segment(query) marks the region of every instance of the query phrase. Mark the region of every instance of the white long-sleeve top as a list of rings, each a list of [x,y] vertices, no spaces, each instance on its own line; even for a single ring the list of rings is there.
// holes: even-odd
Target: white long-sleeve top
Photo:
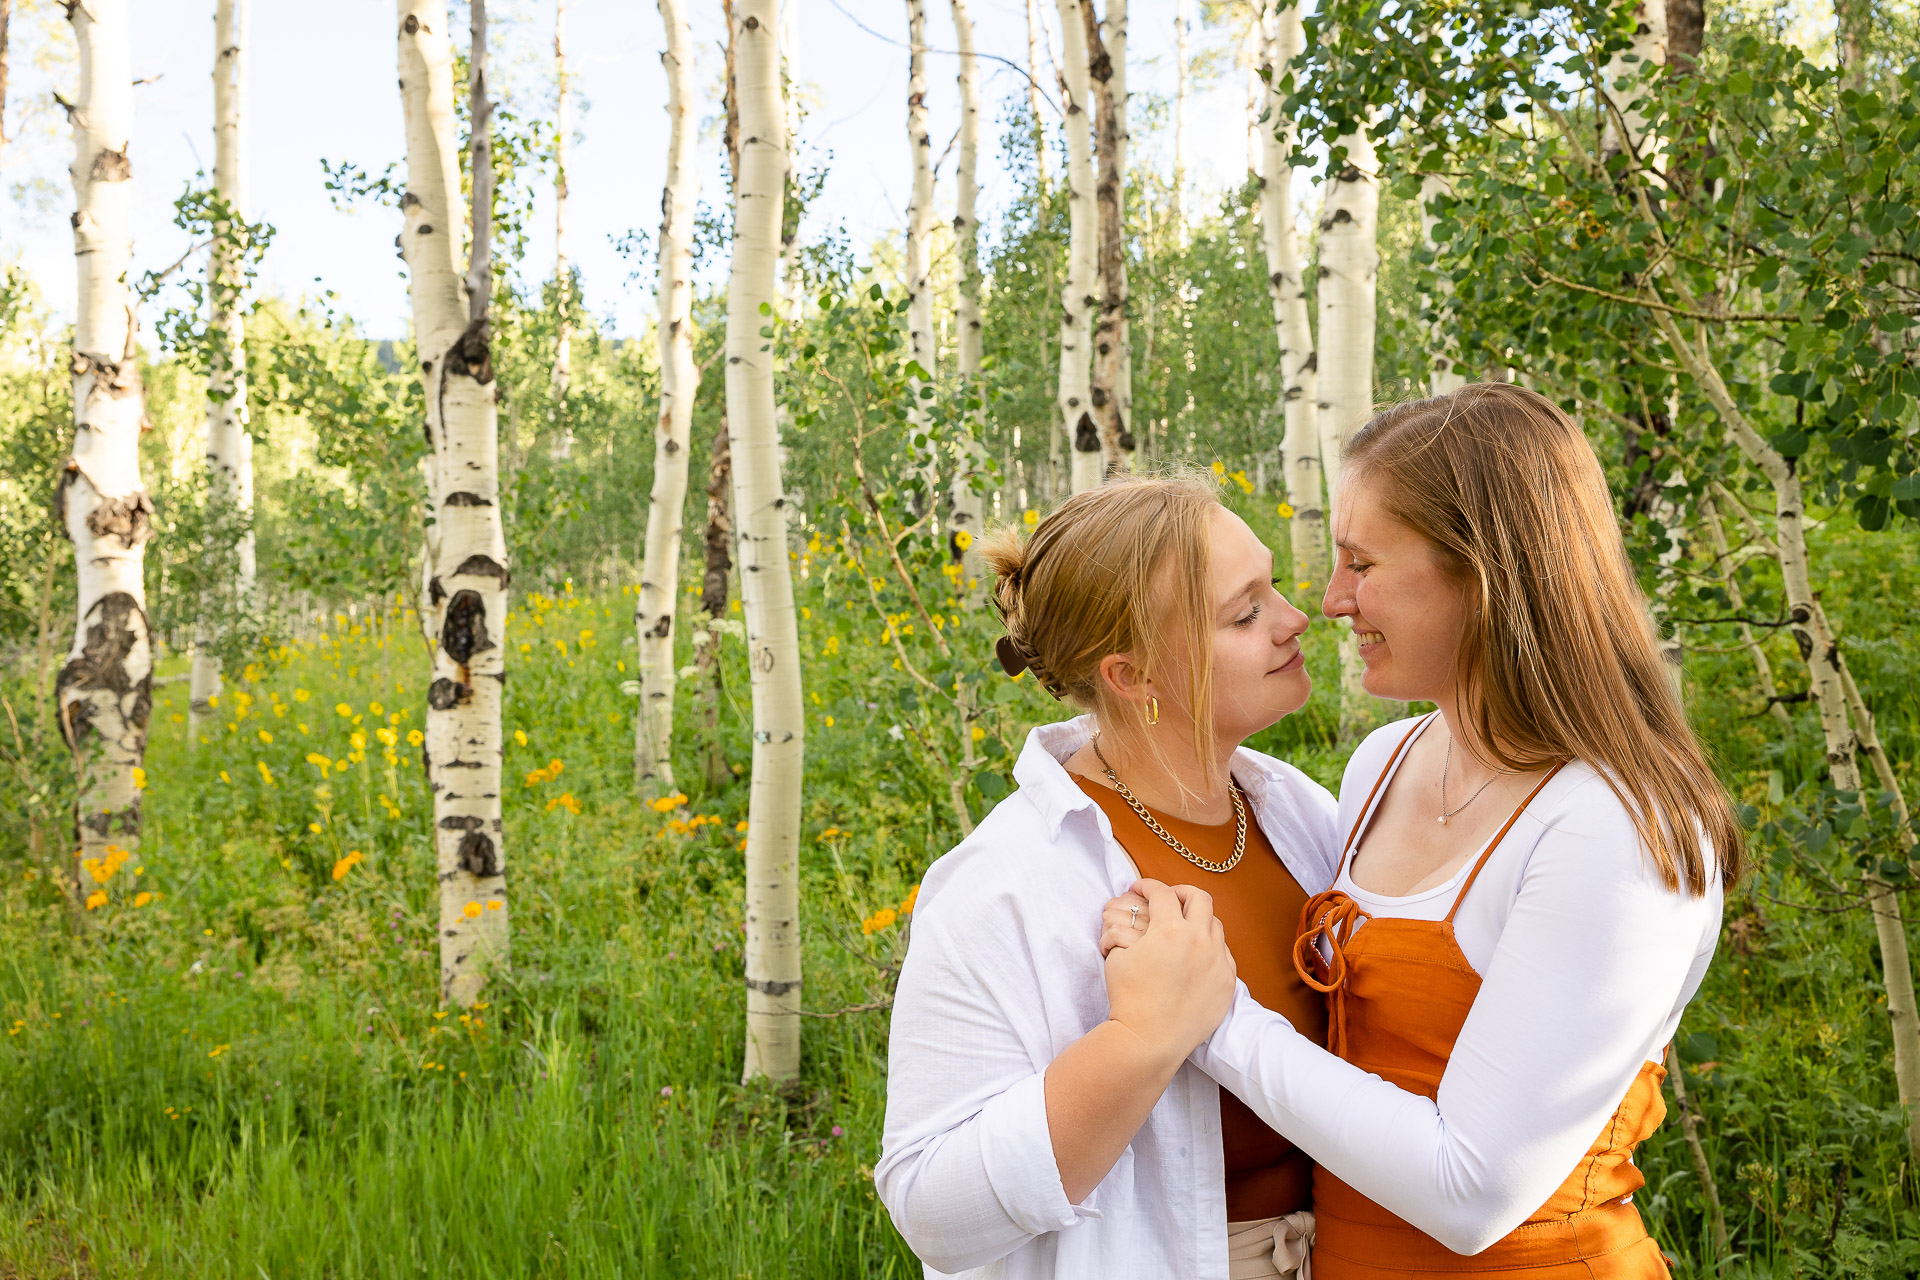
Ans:
[[[1622,802],[1592,767],[1576,760],[1545,785],[1494,852],[1454,920],[1459,945],[1482,982],[1433,1100],[1407,1092],[1336,1057],[1251,1000],[1243,983],[1227,1019],[1193,1057],[1203,1070],[1336,1176],[1460,1254],[1478,1253],[1509,1233],[1548,1200],[1589,1148],[1645,1061],[1658,1059],[1707,969],[1719,932],[1723,895],[1710,868],[1708,893],[1697,898],[1665,887]],[[1343,841],[1381,770],[1412,722],[1402,721],[1371,734],[1350,760],[1343,781],[1338,829]],[[1359,891],[1344,874],[1341,884],[1372,917],[1445,918],[1465,870],[1450,887],[1401,898]]]
[[[1224,1280],[1227,1274],[1224,1165],[1217,1086],[1191,1063],[1183,1066],[1113,1169],[1081,1204],[1069,1204],[1055,1163],[1045,1107],[1044,1073],[1055,1057],[1108,1018],[1099,940],[1101,909],[1138,877],[1099,806],[1075,784],[1060,763],[1089,741],[1090,716],[1032,730],[1013,771],[1019,789],[1000,803],[965,841],[928,868],[917,899],[910,944],[892,1010],[887,1111],[875,1185],[895,1224],[932,1276],[946,1274],[1025,1280],[1080,1277]],[[1294,878],[1310,894],[1330,885],[1337,863],[1333,797],[1297,769],[1243,748],[1231,763],[1256,819]]]

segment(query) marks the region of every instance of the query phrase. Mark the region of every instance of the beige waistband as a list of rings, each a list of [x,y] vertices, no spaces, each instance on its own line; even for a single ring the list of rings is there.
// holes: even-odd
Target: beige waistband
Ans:
[[[1315,1221],[1311,1212],[1303,1210],[1285,1216],[1228,1224],[1228,1280],[1311,1280],[1310,1253]]]

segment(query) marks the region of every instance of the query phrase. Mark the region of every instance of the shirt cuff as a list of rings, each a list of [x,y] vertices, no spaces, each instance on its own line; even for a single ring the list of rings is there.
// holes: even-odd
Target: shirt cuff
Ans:
[[[1027,1077],[1003,1092],[989,1104],[991,1138],[980,1145],[987,1181],[1012,1223],[1033,1236],[1065,1229],[1085,1219],[1102,1217],[1098,1209],[1068,1202],[1052,1146],[1045,1104],[1045,1072]],[[1097,1189],[1086,1198],[1090,1203],[1098,1193]]]

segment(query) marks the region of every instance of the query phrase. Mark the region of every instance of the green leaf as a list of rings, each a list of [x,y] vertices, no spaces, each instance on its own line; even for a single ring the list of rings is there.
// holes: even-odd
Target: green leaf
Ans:
[[[1777,806],[1784,803],[1785,795],[1785,784],[1783,774],[1776,769],[1768,773],[1768,799],[1770,804]]]
[[[1695,1032],[1685,1036],[1678,1047],[1681,1058],[1685,1061],[1696,1063],[1715,1060],[1719,1057],[1720,1050],[1716,1038],[1709,1033],[1703,1032]]]
[[[1009,793],[1010,787],[1001,775],[992,771],[984,770],[974,775],[973,782],[982,797],[990,801],[995,801]]]

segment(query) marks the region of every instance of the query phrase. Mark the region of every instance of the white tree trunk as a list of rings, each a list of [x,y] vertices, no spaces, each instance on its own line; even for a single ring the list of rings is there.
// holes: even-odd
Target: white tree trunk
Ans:
[[[1834,641],[1825,627],[1811,585],[1812,576],[1805,534],[1804,502],[1797,467],[1778,452],[1741,411],[1721,377],[1703,332],[1690,341],[1670,312],[1652,312],[1673,351],[1719,413],[1736,448],[1770,480],[1775,494],[1775,539],[1790,630],[1808,673],[1811,698],[1819,715],[1831,781],[1837,790],[1860,793],[1861,784],[1854,729],[1850,721],[1845,678]],[[1892,1043],[1897,1096],[1907,1114],[1911,1158],[1920,1163],[1920,1016],[1899,896],[1889,882],[1870,873],[1865,879],[1881,955]]]
[[[662,61],[667,76],[669,137],[659,242],[658,339],[662,400],[656,422],[654,466],[642,573],[635,613],[641,693],[635,728],[635,777],[643,796],[670,794],[675,788],[671,757],[675,686],[674,635],[692,414],[699,375],[694,359],[691,319],[692,243],[699,177],[692,158],[697,122],[690,112],[695,98],[691,36],[680,0],[658,0],[666,37]]]
[[[799,1071],[801,956],[799,931],[798,848],[804,740],[797,627],[786,541],[786,518],[776,421],[773,360],[760,307],[773,304],[787,156],[774,0],[738,0],[733,13],[736,91],[740,122],[740,171],[736,185],[733,249],[727,304],[727,401],[733,468],[739,575],[745,615],[753,708],[753,741],[746,870],[745,958],[747,997],[746,1077],[792,1078]]]
[[[1291,199],[1294,126],[1285,114],[1279,82],[1285,68],[1305,47],[1298,5],[1268,10],[1268,64],[1273,68],[1267,96],[1268,124],[1264,131],[1261,218],[1283,385],[1285,428],[1283,448],[1292,558],[1289,592],[1311,601],[1326,580],[1329,562],[1319,426],[1318,377],[1297,224]]]
[[[1428,301],[1436,315],[1428,327],[1430,371],[1429,394],[1438,397],[1460,390],[1467,382],[1460,370],[1459,352],[1451,334],[1439,314],[1454,294],[1451,277],[1436,267],[1434,284]],[[1425,174],[1421,184],[1421,220],[1424,245],[1430,255],[1437,253],[1432,231],[1439,219],[1434,211],[1436,202],[1451,194],[1451,185],[1442,174]]]
[[[407,178],[402,245],[408,271],[416,346],[424,383],[430,496],[437,516],[422,612],[433,638],[425,749],[439,878],[442,999],[468,1006],[481,994],[488,972],[507,964],[508,936],[501,795],[507,565],[498,493],[496,407],[487,318],[491,192],[485,101],[485,5],[474,0],[474,128],[475,142],[472,274],[464,280],[460,268],[460,171],[454,124],[453,60],[443,0],[398,0],[398,68],[407,139]]]
[[[1099,435],[1091,410],[1091,323],[1098,300],[1094,292],[1098,244],[1098,216],[1088,108],[1092,100],[1083,6],[1092,0],[1057,0],[1063,36],[1060,75],[1066,131],[1069,238],[1066,273],[1062,285],[1058,396],[1062,424],[1071,453],[1070,488],[1076,494],[1099,486],[1104,478]]]
[[[979,112],[978,69],[973,27],[965,0],[951,0],[959,64],[957,78],[961,114],[959,131],[954,230],[958,266],[955,315],[955,350],[961,393],[969,402],[975,401],[983,351],[977,211],[978,121]],[[983,439],[985,424],[983,408],[971,407],[966,410],[968,433],[958,446],[949,498],[949,540],[964,567],[964,577],[975,585],[985,580],[978,544],[984,526],[983,495],[975,489],[988,467]],[[984,596],[976,585],[965,589],[964,598],[975,603]]]
[[[1187,214],[1185,199],[1185,159],[1187,151],[1187,122],[1190,65],[1189,42],[1192,0],[1176,0],[1175,25],[1176,86],[1174,106],[1173,154],[1172,165],[1173,209],[1177,242],[1184,245]]]
[[[1039,49],[1043,36],[1043,29],[1037,0],[1026,0],[1028,96],[1032,125],[1037,190],[1043,197],[1048,188],[1048,162],[1045,132],[1044,98],[1040,88],[1040,68]]]
[[[1109,476],[1132,470],[1135,445],[1131,424],[1129,293],[1126,256],[1125,199],[1128,148],[1126,68],[1127,0],[1108,0],[1106,17],[1095,27],[1090,20],[1088,40],[1096,98],[1096,152],[1100,162],[1097,184],[1099,309],[1091,381],[1092,400],[1099,433],[1104,474]],[[1093,0],[1083,0],[1083,11],[1091,20]]]
[[[907,0],[909,31],[909,72],[906,115],[912,177],[910,202],[907,211],[905,258],[909,359],[917,364],[924,375],[909,378],[908,432],[918,440],[912,452],[927,488],[924,500],[931,505],[938,473],[937,446],[931,438],[919,439],[930,430],[930,419],[921,392],[930,384],[937,362],[933,324],[933,296],[929,278],[935,213],[929,114],[926,102],[926,0]]]
[[[1603,73],[1606,116],[1602,134],[1601,161],[1629,149],[1640,165],[1658,167],[1657,140],[1649,140],[1646,112],[1636,105],[1645,84],[1644,74],[1649,64],[1665,65],[1667,49],[1667,21],[1665,0],[1639,0],[1634,9],[1635,31],[1630,47],[1609,59]]]
[[[566,248],[567,205],[569,193],[566,169],[566,147],[569,140],[569,93],[565,46],[566,0],[555,0],[554,50],[556,86],[554,169],[555,237],[558,324],[555,360],[552,372],[555,420],[550,455],[557,459],[569,459],[574,439],[568,409],[571,380],[571,339],[570,316],[572,278]]]
[[[76,154],[70,172],[77,202],[72,219],[77,277],[72,377],[75,434],[57,491],[58,516],[76,552],[77,616],[73,645],[54,687],[62,735],[72,750],[77,772],[76,843],[83,859],[103,859],[110,844],[133,851],[141,833],[141,802],[135,772],[143,762],[151,700],[153,654],[143,583],[144,543],[151,537],[153,508],[141,475],[138,444],[145,417],[144,391],[139,376],[130,290],[132,184],[128,148],[134,117],[127,0],[95,0],[68,10],[77,44],[80,89],[70,113]],[[91,891],[91,876],[77,881]]]
[[[1346,151],[1346,163],[1328,174],[1320,223],[1320,265],[1318,287],[1318,381],[1322,465],[1330,493],[1339,480],[1341,453],[1349,437],[1372,416],[1376,315],[1378,167],[1370,137],[1362,129],[1340,140]],[[1341,735],[1354,738],[1381,720],[1381,704],[1362,687],[1363,665],[1350,629],[1341,638],[1342,698]]]
[[[208,376],[206,461],[209,473],[209,501],[224,517],[215,526],[223,532],[228,521],[250,519],[253,501],[252,444],[248,423],[244,312],[239,294],[242,270],[234,225],[224,222],[215,226],[209,274],[212,328],[221,336]],[[245,169],[245,43],[249,25],[249,0],[217,0],[214,71],[215,192],[244,226],[246,210]],[[213,715],[212,699],[222,691],[221,664],[211,645],[221,626],[218,616],[198,619],[196,644],[191,667],[188,746],[191,752]],[[241,606],[251,598],[255,574],[254,538],[250,529],[239,538],[222,570],[231,574],[231,586],[213,598]]]

